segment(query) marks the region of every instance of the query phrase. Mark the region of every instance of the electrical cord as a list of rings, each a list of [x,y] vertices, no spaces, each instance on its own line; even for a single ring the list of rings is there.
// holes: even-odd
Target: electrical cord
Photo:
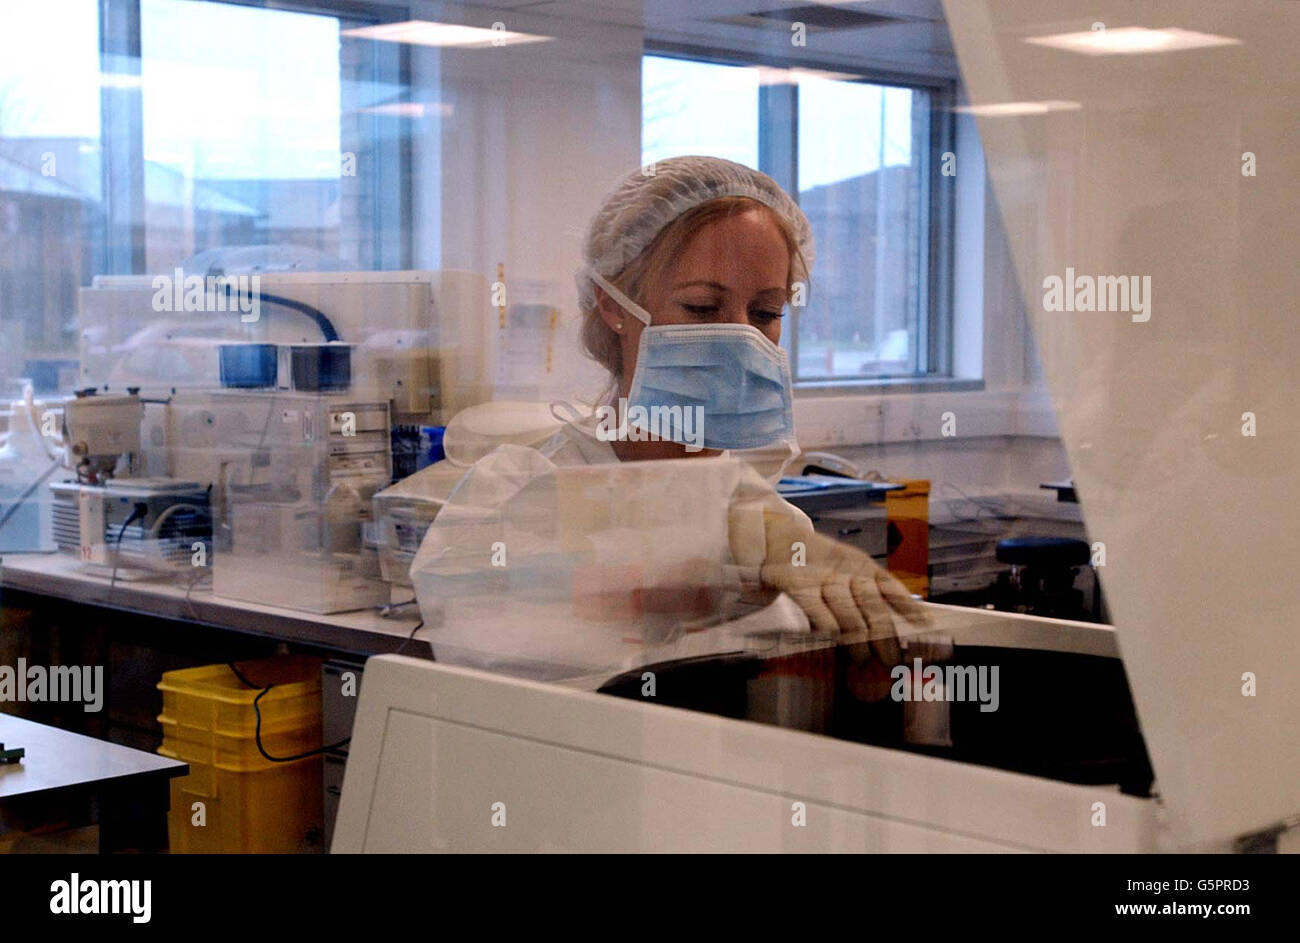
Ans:
[[[259,686],[247,678],[234,663],[230,662],[228,666],[237,679],[250,689],[260,689],[253,702],[255,717],[255,742],[260,755],[269,762],[282,763],[292,762],[340,749],[350,743],[351,736],[335,743],[285,757],[274,756],[266,750],[261,738],[262,717],[260,709],[260,700],[276,686],[275,685]],[[420,620],[393,654],[400,654],[424,625],[424,621]]]
[[[954,515],[954,522],[977,522],[981,520],[980,516],[981,512],[988,514],[992,520],[997,520],[1006,516],[996,499],[979,499],[972,497],[964,490],[951,482],[941,482],[940,488],[946,487],[958,493],[964,501],[976,508],[975,514],[969,516],[963,515]]]
[[[262,718],[260,707],[260,700],[276,686],[274,685],[260,686],[253,683],[232,662],[227,665],[238,679],[247,687],[260,690],[254,699],[253,704],[255,715],[255,742],[260,755],[269,762],[280,763],[292,762],[340,749],[350,743],[351,736],[334,743],[286,757],[273,756],[264,747],[261,734]]]
[[[199,582],[211,576],[202,568],[195,568],[195,572],[189,579],[184,600],[184,602],[192,618],[196,622],[203,622],[194,606],[191,596],[194,589]]]
[[[110,592],[114,589],[120,561],[121,544],[126,528],[137,519],[141,520],[148,514],[148,505],[138,501],[134,506],[131,514],[123,522],[118,531],[114,547],[113,564],[109,588]]]
[[[267,409],[267,414],[256,445],[250,458],[249,475],[249,483],[250,487],[255,484],[254,480],[257,476],[257,470],[258,466],[254,464],[256,457],[262,454],[276,408],[280,392],[278,388],[271,392],[270,400]]]
[[[392,654],[401,654],[404,649],[413,641],[416,634],[424,625],[424,620],[420,620],[417,624],[394,652]],[[432,648],[430,645],[430,659],[435,660],[432,655]]]
[[[393,616],[401,610],[408,606],[414,605],[417,601],[416,597],[412,597],[411,599],[396,603],[391,603],[383,605],[379,607],[379,616],[382,618],[389,618]]]
[[[150,539],[157,539],[161,537],[161,528],[170,518],[181,510],[185,510],[204,515],[208,514],[208,510],[198,505],[183,502],[171,505],[162,511],[155,521],[149,532]]]

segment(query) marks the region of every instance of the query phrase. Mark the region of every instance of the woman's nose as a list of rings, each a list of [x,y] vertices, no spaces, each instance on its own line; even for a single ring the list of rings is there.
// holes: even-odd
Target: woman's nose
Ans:
[[[749,314],[747,306],[735,303],[724,306],[720,313],[720,320],[724,323],[734,323],[749,324]]]

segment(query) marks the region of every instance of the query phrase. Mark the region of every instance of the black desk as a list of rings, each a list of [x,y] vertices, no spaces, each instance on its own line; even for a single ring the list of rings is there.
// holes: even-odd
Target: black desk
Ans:
[[[27,753],[19,764],[0,765],[0,833],[23,831],[54,822],[67,822],[72,825],[98,823],[101,853],[136,847],[134,830],[150,817],[164,816],[170,805],[170,779],[188,774],[188,764],[174,760],[0,713],[0,740],[7,748],[23,747]]]

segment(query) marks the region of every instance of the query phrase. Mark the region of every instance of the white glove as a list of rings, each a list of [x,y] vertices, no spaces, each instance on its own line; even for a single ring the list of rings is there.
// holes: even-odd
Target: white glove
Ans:
[[[870,641],[875,654],[889,666],[900,663],[897,629],[901,619],[919,626],[928,626],[931,621],[923,606],[914,600],[902,584],[859,549],[813,532],[805,521],[770,506],[761,509],[761,557],[755,508],[738,508],[732,516],[731,538],[733,554],[740,563],[757,564],[761,584],[787,593],[807,615],[814,631],[830,633],[863,633]]]

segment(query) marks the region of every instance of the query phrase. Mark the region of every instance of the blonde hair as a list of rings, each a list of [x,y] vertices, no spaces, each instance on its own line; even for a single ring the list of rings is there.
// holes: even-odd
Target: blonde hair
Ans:
[[[700,231],[713,222],[757,209],[763,211],[777,226],[789,250],[790,283],[787,287],[787,303],[794,284],[808,279],[808,265],[793,227],[782,215],[760,201],[745,196],[727,196],[706,201],[683,213],[663,228],[643,251],[609,281],[640,305],[645,306],[648,288],[664,276],[673,260],[681,254]],[[614,379],[622,379],[623,361],[620,337],[600,316],[598,293],[592,303],[583,305],[581,338],[585,352],[608,370]]]

